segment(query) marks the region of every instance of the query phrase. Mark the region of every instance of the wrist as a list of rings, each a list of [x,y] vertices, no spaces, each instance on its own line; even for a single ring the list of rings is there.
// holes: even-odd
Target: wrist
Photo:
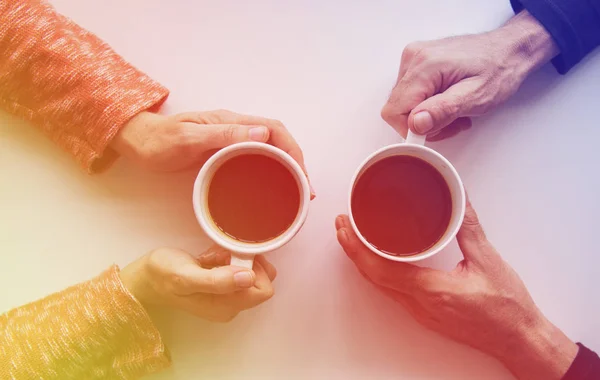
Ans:
[[[121,281],[124,286],[131,294],[134,297],[141,303],[145,303],[146,299],[144,291],[146,287],[146,282],[143,275],[144,263],[145,256],[129,264],[121,270],[119,274]]]
[[[522,11],[512,18],[503,26],[493,32],[497,34],[499,40],[508,42],[507,50],[509,57],[509,61],[518,67],[518,69],[525,77],[533,72],[559,54],[559,50],[552,37],[544,27],[527,11]]]
[[[133,117],[126,123],[121,128],[110,143],[110,147],[121,156],[125,157],[134,158],[140,155],[139,149],[140,145],[139,141],[141,137],[139,131],[145,129],[138,127],[147,125],[158,115],[148,111],[142,111]]]
[[[523,326],[514,345],[506,354],[499,358],[518,379],[538,380],[560,380],[568,370],[578,352],[578,346],[572,341],[559,329],[544,317],[540,316],[539,320],[531,326]]]

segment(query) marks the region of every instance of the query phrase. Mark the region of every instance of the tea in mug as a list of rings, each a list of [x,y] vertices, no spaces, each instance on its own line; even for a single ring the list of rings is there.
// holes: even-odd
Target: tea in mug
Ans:
[[[366,240],[382,252],[398,256],[410,256],[426,251],[437,243],[443,236],[449,225],[452,212],[452,199],[449,187],[442,175],[431,165],[422,159],[407,155],[398,155],[385,158],[368,167],[358,179],[354,187],[351,199],[351,209],[356,226]]]
[[[218,228],[225,234],[238,241],[260,243],[274,239],[286,231],[294,222],[299,211],[300,203],[300,192],[296,178],[289,169],[276,159],[260,154],[244,154],[230,158],[217,168],[209,184],[207,200],[210,216]]]

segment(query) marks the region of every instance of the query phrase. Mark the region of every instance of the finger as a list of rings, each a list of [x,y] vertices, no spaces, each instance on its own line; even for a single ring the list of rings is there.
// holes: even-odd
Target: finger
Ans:
[[[405,75],[409,69],[413,61],[413,58],[419,49],[415,47],[418,44],[409,44],[403,50],[399,69],[398,76],[396,84],[398,84]]]
[[[408,120],[409,129],[418,134],[426,134],[432,131],[444,128],[460,117],[467,116],[471,116],[472,106],[467,100],[467,95],[475,91],[473,82],[466,80],[453,85],[441,93],[426,98],[411,111]]]
[[[254,268],[256,275],[256,281],[254,287],[234,293],[226,295],[217,296],[217,302],[223,302],[229,304],[231,308],[239,311],[252,308],[270,299],[274,294],[274,289],[268,274],[259,261],[255,261]]]
[[[472,125],[472,120],[468,117],[460,117],[454,121],[449,125],[443,129],[439,129],[427,135],[427,141],[435,142],[453,137],[462,131],[469,129]]]
[[[409,127],[409,115],[414,108],[429,97],[438,92],[442,85],[441,80],[441,76],[425,71],[419,71],[409,70],[399,81],[393,90],[386,104],[381,111],[382,118],[405,138]]]
[[[187,120],[205,124],[226,124],[257,125],[266,126],[269,130],[269,138],[267,142],[281,149],[290,155],[301,167],[310,182],[304,161],[302,150],[291,134],[280,121],[256,116],[239,114],[234,112],[223,110],[218,111],[185,113],[177,116],[182,120]],[[314,199],[315,194],[311,185],[311,199]]]
[[[404,263],[396,262],[392,262],[371,252],[368,248],[363,245],[351,228],[343,227],[337,230],[337,237],[340,244],[346,253],[359,269],[365,272],[373,283],[408,294],[414,294],[422,291],[426,291],[436,286],[444,285],[448,274],[428,268],[423,268]],[[344,223],[348,226],[347,216],[344,216]]]
[[[467,196],[465,215],[460,229],[457,235],[457,241],[467,263],[471,263],[482,266],[499,256],[492,245],[490,244],[480,223],[477,215]]]
[[[219,294],[194,294],[184,297],[186,304],[186,309],[193,313],[215,321],[226,322],[230,320],[238,313],[243,310],[252,308],[270,299],[274,294],[274,289],[268,273],[261,262],[266,261],[257,256],[253,266],[254,272],[256,278],[253,286],[249,288],[236,291]]]
[[[271,264],[263,255],[259,255],[255,257],[255,261],[259,263],[263,268],[266,272],[270,280],[270,281],[274,281],[277,275],[277,271],[273,264]]]
[[[261,263],[259,258],[259,260],[255,262],[255,268],[256,280],[254,284],[254,287],[250,289],[251,291],[255,289],[263,292],[272,293],[273,289],[272,283],[269,276],[267,272]]]
[[[287,129],[280,121],[269,119],[265,119],[265,124],[270,128],[270,138],[268,143],[279,148],[291,156],[300,166],[309,181],[311,196],[311,200],[315,198],[316,194],[312,186],[304,160],[303,153],[300,147],[289,131]],[[257,117],[251,116],[244,116],[247,122],[253,121]]]
[[[349,220],[344,216],[346,215],[338,215],[335,220],[335,226],[336,230],[338,230],[343,227],[345,227],[347,222],[349,223]]]
[[[201,293],[222,294],[234,292],[241,289],[248,289],[255,285],[256,277],[255,273],[249,269],[232,266],[217,267],[210,269],[206,269],[194,263],[179,268],[176,274],[173,278],[177,291],[177,295],[187,295],[195,293]]]
[[[215,267],[229,265],[231,254],[229,251],[215,244],[208,249],[197,258],[197,261],[203,268],[210,269]]]
[[[196,142],[201,145],[204,151],[211,149],[219,149],[236,143],[249,141],[266,142],[270,139],[270,131],[266,126],[260,125],[220,124],[214,124],[202,126],[191,123],[185,123],[190,132],[190,136],[197,136]]]

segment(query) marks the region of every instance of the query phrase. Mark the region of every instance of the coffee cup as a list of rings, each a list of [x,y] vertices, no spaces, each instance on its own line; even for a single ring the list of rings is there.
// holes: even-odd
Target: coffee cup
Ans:
[[[220,150],[208,159],[199,172],[193,188],[193,205],[196,217],[201,227],[210,239],[215,243],[231,252],[231,265],[252,268],[254,256],[272,251],[279,248],[287,243],[298,233],[306,219],[310,200],[310,190],[308,181],[305,174],[300,166],[289,154],[278,148],[267,144],[255,142],[244,142],[234,144]],[[291,187],[290,195],[295,197],[293,209],[288,213],[290,219],[287,227],[275,236],[270,237],[266,240],[252,241],[237,238],[224,229],[215,220],[216,215],[212,215],[209,203],[211,186],[211,182],[216,179],[220,168],[225,169],[225,165],[230,164],[235,161],[245,160],[243,156],[257,158],[267,158],[276,163],[278,173],[288,174],[288,183]],[[262,178],[268,180],[269,173],[259,172],[253,176],[251,171],[246,170],[242,176],[252,185],[253,178],[258,181]],[[260,223],[262,215],[257,215],[250,223]],[[270,194],[259,194],[262,199]],[[267,186],[267,191],[274,190]]]
[[[456,170],[448,160],[439,153],[432,149],[425,146],[426,136],[417,135],[409,131],[405,142],[384,147],[371,154],[358,167],[352,179],[348,200],[349,218],[352,228],[362,243],[377,255],[390,260],[400,262],[413,262],[432,257],[447,246],[457,234],[463,220],[466,204],[466,197],[463,184]],[[369,241],[357,226],[354,212],[352,199],[358,182],[369,168],[387,158],[396,156],[410,156],[424,161],[437,171],[447,186],[446,188],[449,193],[448,200],[449,215],[446,227],[436,240],[431,242],[431,245],[422,251],[406,255],[396,255],[382,249]],[[397,239],[402,239],[402,231],[397,231]],[[410,181],[411,177],[405,180]]]

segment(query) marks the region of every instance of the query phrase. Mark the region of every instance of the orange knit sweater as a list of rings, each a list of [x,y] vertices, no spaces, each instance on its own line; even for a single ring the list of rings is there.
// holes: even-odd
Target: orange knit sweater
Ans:
[[[167,90],[126,62],[98,38],[56,12],[50,4],[40,0],[0,0],[0,108],[27,120],[40,128],[56,143],[71,154],[87,171],[92,172],[107,166],[117,156],[108,146],[112,138],[129,119],[141,111],[160,106],[169,94]],[[38,301],[10,311],[0,316],[0,379],[132,379],[168,366],[170,359],[160,336],[143,307],[124,287],[115,266],[93,280],[77,285]]]

